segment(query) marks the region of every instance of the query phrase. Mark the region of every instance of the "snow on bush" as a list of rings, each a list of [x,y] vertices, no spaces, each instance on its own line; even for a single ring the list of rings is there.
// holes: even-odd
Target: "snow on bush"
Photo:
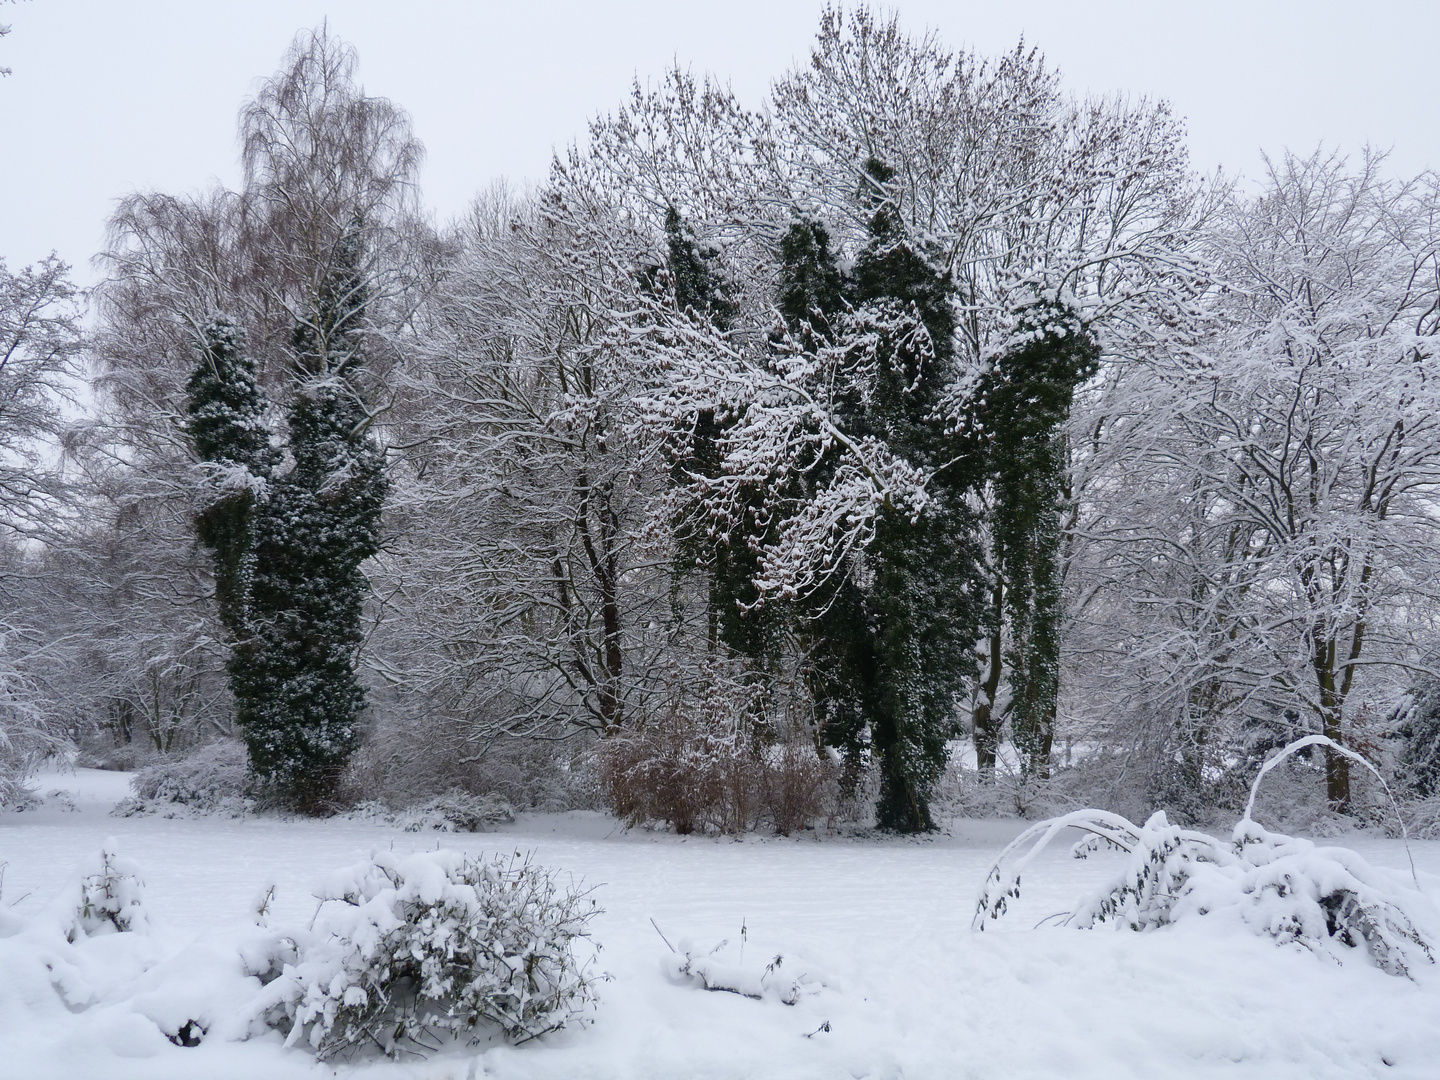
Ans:
[[[1291,744],[1268,762],[1256,779],[1245,814],[1233,830],[1230,843],[1170,824],[1163,811],[1153,814],[1142,827],[1104,810],[1081,810],[1045,821],[1026,830],[1001,853],[981,889],[973,925],[982,930],[988,920],[998,919],[1020,892],[1021,875],[1027,864],[1061,832],[1072,827],[1090,834],[1073,849],[1078,858],[1106,845],[1129,854],[1123,871],[1068,915],[1067,921],[1083,928],[1106,922],[1138,931],[1155,929],[1189,918],[1231,919],[1254,932],[1340,960],[1359,952],[1389,974],[1408,976],[1420,965],[1434,963],[1433,949],[1406,909],[1424,900],[1417,888],[1412,895],[1349,849],[1317,846],[1309,841],[1266,831],[1251,819],[1255,794],[1266,773],[1291,753],[1310,745],[1327,745],[1348,753],[1323,736],[1311,736]]]
[[[457,790],[408,808],[395,816],[394,820],[407,832],[437,831],[446,832],[479,832],[515,821],[515,812],[509,804],[494,794],[474,795]]]
[[[137,864],[118,854],[118,846],[113,838],[106,841],[95,863],[83,871],[74,885],[62,895],[59,905],[68,910],[63,913],[66,939],[72,943],[81,937],[92,937],[108,933],[147,931],[151,922],[144,901],[145,887]]]
[[[263,1003],[274,1025],[287,1030],[287,1046],[306,1040],[322,1058],[368,1045],[390,1054],[436,1048],[442,1035],[482,1037],[488,1024],[518,1044],[586,1019],[600,978],[575,948],[598,909],[586,891],[560,888],[553,875],[517,857],[485,863],[451,850],[400,857],[382,851],[331,880],[309,931],[291,937],[296,956],[267,986]]]
[[[744,941],[747,931],[742,923],[741,936],[742,942],[738,958],[732,961],[727,954],[729,939],[707,950],[698,949],[690,939],[682,937],[674,947],[661,935],[670,951],[661,958],[661,970],[673,983],[695,986],[710,991],[727,992],[758,1000],[770,1000],[793,1006],[804,997],[819,993],[826,986],[826,980],[807,965],[801,965],[779,953],[769,958],[763,966],[744,964]]]
[[[208,933],[174,954],[148,914],[139,867],[118,855],[113,839],[45,909],[25,920],[0,907],[0,990],[39,1008],[50,990],[70,1013],[94,1009],[144,1018],[155,1025],[154,1036],[188,1048],[209,1040],[245,1040],[274,1028],[286,1033],[286,1046],[305,1041],[323,1057],[369,1044],[389,1054],[435,1048],[443,1036],[503,1036],[521,1043],[574,1022],[585,1022],[601,976],[589,970],[595,948],[577,949],[598,909],[585,891],[561,888],[551,874],[517,857],[485,863],[449,850],[399,857],[385,852],[334,877],[308,926],[268,925],[275,887],[264,889],[253,906],[254,922],[224,933]]]
[[[222,740],[202,747],[182,758],[162,761],[139,770],[131,781],[133,796],[120,803],[113,812],[119,817],[151,813],[173,816],[179,812],[244,814],[254,803],[249,797],[250,779],[247,753],[244,745],[236,740]]]
[[[396,825],[408,832],[484,832],[503,824],[511,824],[516,820],[514,808],[496,794],[473,795],[456,789],[444,795],[428,799],[395,811],[379,800],[365,800],[343,815],[353,820],[370,821]]]

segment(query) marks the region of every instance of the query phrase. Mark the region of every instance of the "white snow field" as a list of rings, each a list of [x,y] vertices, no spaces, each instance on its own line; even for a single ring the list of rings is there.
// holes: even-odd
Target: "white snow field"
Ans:
[[[1020,903],[983,934],[969,928],[978,889],[994,857],[1025,823],[960,820],[934,839],[707,839],[625,830],[598,814],[532,815],[490,834],[416,834],[362,822],[107,816],[129,777],[83,770],[40,777],[39,793],[64,790],[37,809],[0,818],[0,1076],[92,1080],[191,1078],[623,1078],[627,1080],[1021,1078],[1440,1078],[1440,968],[1426,965],[1411,980],[1386,974],[1357,957],[1344,963],[1199,919],[1148,934],[1036,924],[1068,908],[1119,866],[1113,854],[1076,862],[1060,844],[1027,871]],[[319,879],[380,849],[428,850],[439,844],[476,853],[533,852],[534,861],[584,880],[605,910],[591,925],[607,981],[589,1027],[566,1029],[523,1046],[457,1044],[427,1058],[316,1061],[309,1050],[283,1047],[278,1033],[229,1042],[211,1033],[195,1048],[172,1045],[142,1005],[146,986],[178,996],[245,933],[254,897],[269,880],[279,887],[273,923],[309,920]],[[151,930],[82,940],[91,1004],[69,1008],[53,981],[80,976],[50,970],[23,930],[109,838],[143,871]],[[667,948],[650,920],[674,943],[731,944],[722,956],[758,974],[775,955],[824,985],[792,1005],[705,990],[666,976]],[[1400,843],[1361,835],[1328,843],[1353,845],[1371,864],[1410,876]],[[1440,898],[1440,843],[1412,843],[1422,889]],[[106,973],[152,968],[139,981]],[[1435,911],[1428,907],[1420,923],[1430,933]]]

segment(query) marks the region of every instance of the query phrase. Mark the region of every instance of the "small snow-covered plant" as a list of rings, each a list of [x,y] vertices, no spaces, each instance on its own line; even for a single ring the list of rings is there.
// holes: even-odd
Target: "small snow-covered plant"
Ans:
[[[396,822],[409,832],[433,831],[450,832],[479,832],[516,821],[514,808],[495,794],[473,795],[457,789],[406,809],[395,815]]]
[[[669,951],[662,959],[662,970],[673,983],[698,987],[713,992],[727,992],[758,1000],[775,1000],[792,1007],[805,997],[820,993],[826,987],[826,980],[809,965],[780,954],[763,954],[761,959],[747,966],[744,961],[744,943],[748,930],[742,922],[740,951],[734,959],[727,953],[731,942],[727,939],[708,949],[697,948],[691,939],[682,938],[674,945],[660,933]]]
[[[144,901],[145,887],[136,863],[119,855],[113,838],[106,841],[99,855],[98,862],[80,876],[77,893],[68,893],[62,902],[72,910],[67,913],[66,938],[72,943],[82,936],[94,936],[107,933],[141,931],[149,927],[149,917]]]
[[[972,925],[978,929],[1000,916],[1020,893],[1021,874],[1029,862],[1067,827],[1088,833],[1072,850],[1081,858],[1105,845],[1129,855],[1121,873],[1069,914],[1066,921],[1083,928],[1105,922],[1139,931],[1163,927],[1186,917],[1234,918],[1254,932],[1340,960],[1357,949],[1389,974],[1409,976],[1418,965],[1435,962],[1432,948],[1406,911],[1401,888],[1350,849],[1327,847],[1264,830],[1251,817],[1257,790],[1265,774],[1290,754],[1311,745],[1336,745],[1321,735],[1295,741],[1268,761],[1255,780],[1245,814],[1234,828],[1230,843],[1173,825],[1158,811],[1142,827],[1104,810],[1081,810],[1042,822],[1026,830],[1001,853],[982,887]]]
[[[266,987],[274,1024],[288,1028],[287,1046],[306,1039],[321,1058],[369,1045],[389,1055],[437,1049],[442,1036],[482,1038],[488,1025],[518,1044],[586,1019],[600,977],[575,949],[599,909],[586,891],[562,888],[550,873],[517,856],[484,862],[452,850],[401,856],[383,852],[337,876],[327,887],[310,932],[296,937],[297,960]]]

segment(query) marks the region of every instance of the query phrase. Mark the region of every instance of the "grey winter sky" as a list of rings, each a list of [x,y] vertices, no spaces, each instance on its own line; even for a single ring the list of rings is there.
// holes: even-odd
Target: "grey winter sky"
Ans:
[[[428,151],[422,194],[441,224],[460,213],[474,194],[500,176],[518,183],[543,180],[553,150],[585,136],[587,118],[615,107],[634,79],[655,80],[673,62],[728,79],[744,105],[758,106],[773,79],[807,57],[822,6],[821,0],[527,0],[327,0],[19,0],[0,0],[0,19],[14,29],[0,44],[0,64],[14,71],[0,82],[0,253],[14,270],[55,249],[86,283],[114,198],[139,187],[181,193],[239,180],[234,122],[241,102],[276,68],[296,31],[328,17],[332,31],[358,48],[363,86],[407,108]],[[1365,144],[1391,150],[1390,169],[1405,176],[1440,164],[1440,83],[1433,60],[1440,33],[1440,5],[1431,0],[1356,3],[1252,0],[1164,3],[1135,0],[902,0],[894,7],[912,33],[934,28],[946,44],[996,55],[1023,38],[1043,50],[1074,92],[1120,92],[1167,98],[1187,123],[1194,165],[1253,177],[1263,170],[1261,151],[1312,151],[1320,142],[1356,156]]]

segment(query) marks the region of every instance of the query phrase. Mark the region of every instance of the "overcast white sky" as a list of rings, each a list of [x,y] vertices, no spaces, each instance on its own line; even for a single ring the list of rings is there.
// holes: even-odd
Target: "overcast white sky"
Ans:
[[[672,61],[728,79],[744,105],[759,105],[774,77],[806,58],[822,6],[821,0],[468,0],[20,0],[0,0],[0,19],[14,29],[0,44],[0,65],[14,69],[0,84],[0,253],[14,270],[56,249],[85,283],[114,198],[139,187],[182,193],[238,180],[235,120],[240,103],[275,69],[296,31],[328,17],[332,31],[359,49],[361,79],[368,93],[389,97],[410,112],[429,155],[422,179],[425,200],[443,223],[493,179],[542,180],[553,149],[584,137],[586,119],[619,103],[634,78],[656,79]],[[1402,176],[1440,165],[1440,82],[1434,58],[1440,35],[1440,4],[1432,0],[1143,2],[1139,0],[901,0],[894,7],[913,32],[934,28],[948,45],[999,54],[1023,37],[1043,50],[1076,93],[1117,91],[1167,98],[1187,121],[1195,167],[1253,176],[1262,170],[1261,151],[1311,151],[1320,141],[1354,154],[1365,144],[1392,149],[1391,168]]]

